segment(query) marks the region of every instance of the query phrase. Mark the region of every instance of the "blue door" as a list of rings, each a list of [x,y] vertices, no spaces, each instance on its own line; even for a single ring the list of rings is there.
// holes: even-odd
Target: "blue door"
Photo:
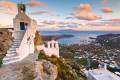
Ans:
[[[25,26],[24,22],[20,22],[20,30],[25,30]]]

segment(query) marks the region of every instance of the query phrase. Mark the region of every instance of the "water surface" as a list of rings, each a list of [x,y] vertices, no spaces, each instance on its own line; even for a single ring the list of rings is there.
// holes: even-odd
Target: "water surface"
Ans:
[[[116,34],[120,34],[120,32],[118,31],[41,31],[41,35],[59,35],[66,34],[70,34],[74,35],[74,37],[64,38],[62,38],[58,40],[57,41],[62,44],[81,44],[81,43],[86,41],[84,40],[88,41],[90,41],[92,40],[88,38],[90,37],[94,37],[95,39],[98,35],[109,34],[111,33]]]

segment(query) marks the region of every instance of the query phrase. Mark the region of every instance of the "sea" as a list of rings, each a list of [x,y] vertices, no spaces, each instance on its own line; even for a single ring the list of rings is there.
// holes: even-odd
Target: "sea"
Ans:
[[[120,34],[120,31],[41,31],[41,35],[57,35],[70,34],[74,35],[74,37],[67,37],[56,40],[61,44],[86,44],[92,41],[95,41],[93,39],[89,39],[89,37],[91,37],[95,38],[100,35],[111,34]]]

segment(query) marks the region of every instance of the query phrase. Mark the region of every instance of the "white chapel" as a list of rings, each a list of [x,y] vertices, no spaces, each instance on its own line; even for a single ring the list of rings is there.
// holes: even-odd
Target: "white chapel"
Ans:
[[[14,30],[12,34],[12,35],[14,38],[14,42],[12,46],[7,52],[6,56],[4,57],[2,63],[3,61],[3,65],[6,65],[14,63],[19,62],[25,58],[30,54],[34,54],[35,49],[34,46],[34,42],[35,34],[37,30],[37,21],[30,18],[28,18],[30,17],[26,15],[26,5],[21,3],[21,4],[16,5],[18,6],[18,13],[14,19],[13,20]],[[38,45],[37,49],[40,50],[44,50],[47,55],[52,56],[50,55],[54,54],[59,57],[59,46],[57,41],[51,40],[53,41],[49,41],[47,42],[47,46],[46,48],[44,43],[43,45]]]

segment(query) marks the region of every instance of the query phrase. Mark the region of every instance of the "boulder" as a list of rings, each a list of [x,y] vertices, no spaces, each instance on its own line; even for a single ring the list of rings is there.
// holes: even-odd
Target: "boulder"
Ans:
[[[35,68],[35,69],[38,74],[37,78],[34,80],[55,80],[57,78],[58,70],[57,72],[57,67],[50,62],[50,61],[43,60],[41,61],[36,61]]]

